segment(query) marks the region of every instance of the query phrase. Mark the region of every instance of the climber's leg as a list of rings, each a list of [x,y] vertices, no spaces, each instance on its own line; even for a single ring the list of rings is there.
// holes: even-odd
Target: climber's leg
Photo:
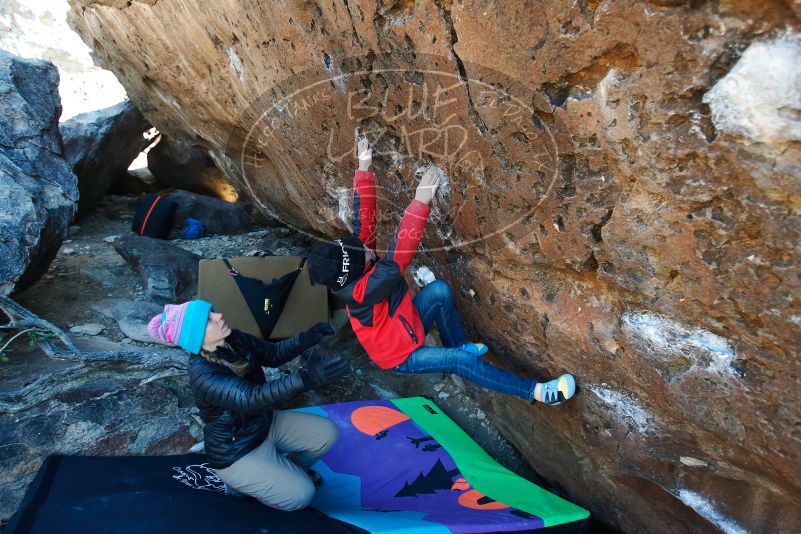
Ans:
[[[443,343],[446,347],[458,347],[475,356],[480,356],[488,352],[486,345],[479,343],[468,343],[466,339],[461,321],[455,306],[451,289],[448,283],[443,280],[436,280],[423,288],[413,299],[413,304],[420,314],[427,334],[435,321]]]
[[[401,364],[393,369],[399,373],[416,374],[438,372],[453,373],[490,390],[517,396],[530,402],[534,400],[535,381],[517,376],[513,373],[491,365],[475,355],[458,348],[436,347],[423,346],[416,350]]]

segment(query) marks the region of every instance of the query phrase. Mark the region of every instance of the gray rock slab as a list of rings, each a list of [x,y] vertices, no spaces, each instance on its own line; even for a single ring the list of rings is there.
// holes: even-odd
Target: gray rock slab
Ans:
[[[124,258],[127,263],[139,273],[142,279],[146,298],[162,304],[190,299],[196,294],[199,256],[181,248],[170,242],[134,235],[126,235],[113,241],[112,246]]]
[[[104,325],[96,323],[85,323],[87,324],[77,325],[70,328],[70,332],[76,334],[80,334],[84,335],[95,336],[101,333],[105,329]]]
[[[92,307],[107,317],[114,319],[117,323],[121,331],[126,337],[139,342],[165,344],[150,336],[147,331],[147,326],[151,318],[163,311],[163,306],[152,302],[117,299],[110,299]]]

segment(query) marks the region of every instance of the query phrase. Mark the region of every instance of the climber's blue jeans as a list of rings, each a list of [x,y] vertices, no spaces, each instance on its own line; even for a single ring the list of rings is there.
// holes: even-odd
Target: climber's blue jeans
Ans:
[[[437,280],[424,287],[413,300],[413,304],[420,314],[427,334],[435,321],[444,347],[423,346],[416,350],[401,364],[393,369],[397,372],[411,374],[442,372],[455,374],[488,389],[517,396],[529,401],[533,399],[535,381],[522,378],[512,373],[489,364],[480,357],[458,348],[467,341],[453,298],[450,287],[445,281]]]

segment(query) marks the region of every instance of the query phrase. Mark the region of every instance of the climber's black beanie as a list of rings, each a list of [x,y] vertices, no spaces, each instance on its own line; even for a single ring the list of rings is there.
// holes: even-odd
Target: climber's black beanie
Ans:
[[[365,252],[363,244],[358,238],[352,236],[342,238],[315,246],[310,252],[308,258],[308,266],[310,278],[312,283],[325,285],[333,291],[337,291],[359,278],[363,274],[365,265]]]

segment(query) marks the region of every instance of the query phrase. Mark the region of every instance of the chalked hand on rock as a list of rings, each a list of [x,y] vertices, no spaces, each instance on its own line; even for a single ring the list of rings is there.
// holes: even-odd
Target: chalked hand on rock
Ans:
[[[359,163],[359,170],[364,171],[368,171],[371,165],[372,161],[372,150],[369,146],[369,143],[367,139],[363,137],[358,139],[357,146],[357,151]]]
[[[440,174],[432,170],[426,170],[423,175],[416,189],[415,199],[427,205],[429,205],[435,194],[441,178]]]

